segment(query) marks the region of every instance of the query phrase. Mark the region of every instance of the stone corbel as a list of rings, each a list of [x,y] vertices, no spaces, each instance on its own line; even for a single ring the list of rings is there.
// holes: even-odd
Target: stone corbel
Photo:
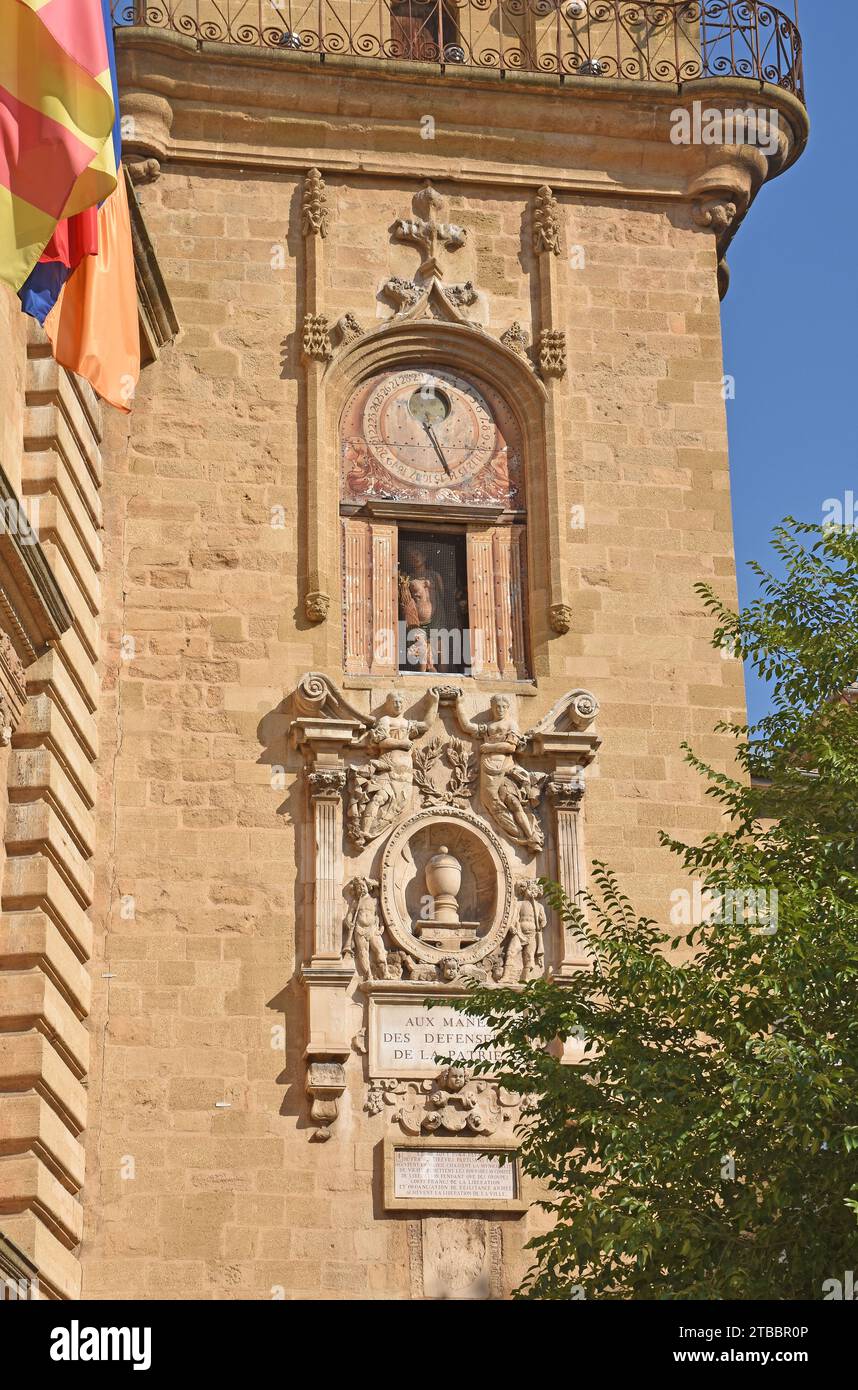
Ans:
[[[694,224],[703,230],[713,233],[716,239],[717,267],[720,297],[724,298],[729,284],[729,274],[725,258],[727,250],[758,189],[765,180],[768,172],[768,161],[761,151],[744,146],[735,159],[712,167],[693,180],[688,189],[691,205],[691,217]]]
[[[310,1137],[311,1141],[324,1142],[331,1138],[333,1126],[339,1114],[339,1101],[346,1088],[345,1057],[337,1053],[318,1055],[307,1054],[307,1067],[305,1081],[305,1089],[310,1101],[310,1117],[315,1129]]]
[[[173,113],[170,103],[162,96],[151,93],[129,90],[122,93],[122,128],[123,162],[133,183],[152,182],[160,176],[161,162],[166,158],[170,142]]]

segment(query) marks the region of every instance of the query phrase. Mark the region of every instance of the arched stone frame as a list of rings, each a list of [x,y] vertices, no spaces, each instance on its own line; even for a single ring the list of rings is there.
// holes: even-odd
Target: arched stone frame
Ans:
[[[528,580],[527,608],[533,676],[549,674],[552,630],[550,609],[561,598],[560,472],[547,423],[550,400],[546,388],[520,355],[488,335],[464,324],[427,318],[394,321],[347,343],[330,359],[321,375],[317,438],[309,441],[318,461],[314,476],[311,467],[307,493],[307,595],[328,595],[334,621],[324,624],[325,664],[333,668],[343,666],[340,615],[341,573],[339,517],[339,426],[341,414],[352,392],[373,375],[428,361],[486,384],[504,396],[520,430],[528,504],[527,551]]]

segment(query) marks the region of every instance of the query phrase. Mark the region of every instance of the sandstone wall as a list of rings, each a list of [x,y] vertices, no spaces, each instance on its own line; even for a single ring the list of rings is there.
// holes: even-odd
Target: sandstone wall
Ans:
[[[386,1116],[368,1118],[357,1056],[332,1141],[310,1145],[303,1088],[304,999],[295,977],[304,949],[295,927],[308,818],[296,755],[286,748],[284,699],[304,670],[323,669],[341,685],[339,613],[317,628],[303,618],[298,560],[303,546],[300,325],[303,302],[299,178],[169,166],[141,193],[144,212],[183,330],[180,340],[142,379],[131,424],[110,429],[105,490],[106,590],[97,927],[104,954],[95,973],[96,1109],[88,1136],[88,1203],[83,1255],[85,1295],[186,1297],[409,1296],[407,1220],[380,1216],[377,1152]],[[717,718],[742,712],[741,669],[712,651],[691,584],[714,577],[728,595],[734,587],[714,242],[674,205],[563,196],[566,245],[558,266],[569,370],[559,387],[566,487],[572,508],[563,546],[574,598],[573,630],[542,645],[536,689],[518,696],[522,726],[541,716],[560,693],[582,685],[599,695],[603,744],[587,795],[588,852],[613,862],[641,908],[664,917],[680,875],[655,842],[658,827],[694,836],[715,824],[678,747],[685,736],[722,761],[726,750],[709,732]],[[347,310],[374,325],[381,279],[415,270],[414,249],[390,244],[387,228],[408,212],[416,181],[401,175],[383,181],[326,173],[333,214],[325,249],[325,306],[332,319]],[[532,317],[534,261],[527,233],[530,192],[440,181],[454,219],[470,228],[470,243],[455,258],[455,280],[471,279],[489,295],[491,334]],[[502,1220],[506,1285],[520,1274],[527,1220]],[[348,698],[376,708],[381,691],[352,689]],[[277,507],[285,508],[285,529],[269,524]]]

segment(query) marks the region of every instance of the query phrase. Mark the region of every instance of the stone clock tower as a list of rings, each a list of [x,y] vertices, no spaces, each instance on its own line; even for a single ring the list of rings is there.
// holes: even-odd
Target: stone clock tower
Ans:
[[[49,972],[53,1023],[12,1019],[40,1039],[27,1074],[49,1115],[15,1150],[33,1159],[0,1226],[52,1295],[320,1299],[507,1297],[528,1267],[525,1245],[543,1219],[515,1159],[517,1099],[467,1067],[486,1031],[467,1015],[467,985],[570,977],[589,963],[542,900],[541,877],[579,893],[593,857],[612,863],[639,910],[665,920],[678,875],[657,830],[696,837],[717,823],[679,747],[684,739],[722,766],[730,753],[712,726],[743,715],[742,667],[713,649],[692,586],[701,577],[735,592],[718,294],[726,291],[728,246],[761,186],[793,164],[807,139],[799,35],[790,18],[760,0],[322,0],[119,5],[118,56],[147,357],[131,417],[96,421],[76,497],[104,510],[88,546],[102,571],[87,608],[73,593],[82,536],[67,527],[65,667],[47,733],[26,714],[12,748],[42,748],[63,767],[40,793],[59,819],[42,877],[6,878],[4,908],[47,912],[67,951],[24,953],[16,969]],[[76,677],[80,626],[97,630],[101,663]],[[69,455],[69,424],[59,383],[55,452]],[[92,997],[68,987],[91,954]],[[88,698],[74,738],[55,731]],[[92,836],[73,826],[83,787]],[[89,932],[62,927],[68,897]],[[33,837],[19,836],[8,853],[33,857]]]

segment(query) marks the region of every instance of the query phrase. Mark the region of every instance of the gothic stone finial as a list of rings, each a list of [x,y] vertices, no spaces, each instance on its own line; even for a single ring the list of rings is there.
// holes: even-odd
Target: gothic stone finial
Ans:
[[[525,356],[529,343],[529,335],[518,321],[514,321],[501,336],[500,340],[502,344],[521,356]]]
[[[302,204],[302,231],[304,236],[317,235],[326,238],[329,226],[329,214],[326,185],[318,168],[312,167],[307,172],[305,180]]]
[[[533,241],[535,254],[550,253],[556,255],[560,255],[561,218],[559,205],[549,185],[543,185],[538,188],[533,216]]]

